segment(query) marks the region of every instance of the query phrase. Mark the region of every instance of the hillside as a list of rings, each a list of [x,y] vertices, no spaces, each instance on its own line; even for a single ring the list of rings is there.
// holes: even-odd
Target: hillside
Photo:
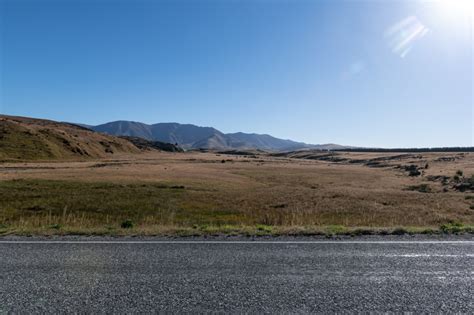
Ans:
[[[139,137],[121,136],[119,137],[121,138],[131,142],[132,143],[138,148],[144,151],[157,150],[161,151],[174,152],[183,152],[183,149],[173,144],[159,141],[152,141],[144,139]]]
[[[335,145],[310,145],[305,143],[275,138],[269,135],[242,133],[242,132],[226,134],[212,127],[201,127],[189,124],[167,123],[161,123],[150,125],[138,122],[122,121],[118,121],[96,126],[89,126],[93,130],[117,136],[125,136],[138,137],[153,141],[159,141],[177,144],[181,147],[187,149],[206,149],[229,150],[256,149],[272,151],[289,151],[305,149],[319,149],[324,150],[336,148],[344,148],[346,147]]]
[[[82,127],[70,124],[56,122],[48,120],[19,117],[0,115],[0,159],[5,160],[35,160],[52,159],[85,158],[89,157],[94,158],[110,157],[118,153],[140,153],[139,149],[127,140],[98,133]]]

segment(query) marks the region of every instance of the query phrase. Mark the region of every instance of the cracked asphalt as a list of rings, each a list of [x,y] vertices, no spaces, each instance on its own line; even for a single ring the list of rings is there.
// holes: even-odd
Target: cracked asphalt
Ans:
[[[256,242],[252,240],[212,241],[197,239],[178,240],[148,239],[142,240],[59,238],[53,240],[35,239],[0,239],[0,313],[155,313],[162,312],[181,313],[185,312],[202,313],[212,312],[229,313],[316,313],[353,312],[451,312],[474,313],[474,238],[447,240],[413,240],[356,239],[328,241],[319,239],[297,238],[285,239],[275,242],[271,239]]]

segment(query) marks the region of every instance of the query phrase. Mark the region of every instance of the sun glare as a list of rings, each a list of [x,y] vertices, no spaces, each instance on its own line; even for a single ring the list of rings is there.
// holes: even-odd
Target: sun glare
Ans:
[[[471,16],[473,15],[474,7],[474,0],[437,0],[437,4],[442,14],[452,18],[457,18]]]

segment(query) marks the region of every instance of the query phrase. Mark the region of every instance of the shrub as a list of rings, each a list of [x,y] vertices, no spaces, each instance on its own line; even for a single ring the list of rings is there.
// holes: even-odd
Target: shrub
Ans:
[[[461,223],[457,222],[452,222],[445,224],[441,225],[440,230],[445,233],[458,233],[463,231],[463,226]]]
[[[461,177],[463,176],[463,171],[461,170],[457,170],[456,172],[456,176],[457,175]]]
[[[420,176],[421,174],[417,165],[406,165],[402,167],[404,170],[408,172],[408,175],[413,177],[416,176]]]
[[[393,230],[392,233],[394,235],[403,235],[408,233],[406,229],[402,228],[397,228]]]
[[[286,208],[287,206],[287,204],[283,204],[285,203],[281,204],[277,204],[270,207],[277,209],[282,208]]]
[[[416,169],[417,170],[410,170],[408,175],[412,177],[418,176],[422,174],[421,173],[420,171]]]
[[[410,186],[406,189],[413,191],[417,191],[423,193],[430,193],[432,191],[430,186],[426,184],[419,184],[421,185],[416,185]]]
[[[134,226],[134,225],[133,221],[129,220],[126,220],[121,223],[121,228],[126,229],[133,228]]]
[[[374,234],[375,232],[373,230],[367,229],[358,228],[358,229],[353,230],[350,235],[353,236],[370,235]],[[386,231],[381,231],[380,234],[381,234]]]
[[[430,234],[428,235],[434,234],[437,232],[432,229],[428,228],[429,229],[425,229],[420,232],[420,234]]]
[[[273,229],[271,226],[259,224],[257,225],[256,226],[257,230],[263,232],[270,233],[274,230]]]
[[[179,185],[174,185],[176,186],[172,186],[169,188],[174,189],[185,189],[185,186]]]

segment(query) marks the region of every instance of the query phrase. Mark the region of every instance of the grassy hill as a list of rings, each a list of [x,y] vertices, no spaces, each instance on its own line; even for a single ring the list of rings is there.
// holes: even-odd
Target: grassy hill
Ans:
[[[0,115],[0,160],[40,160],[59,159],[82,158],[98,158],[109,157],[119,153],[137,153],[141,151],[127,140],[94,132],[85,128],[79,126],[47,120]]]

